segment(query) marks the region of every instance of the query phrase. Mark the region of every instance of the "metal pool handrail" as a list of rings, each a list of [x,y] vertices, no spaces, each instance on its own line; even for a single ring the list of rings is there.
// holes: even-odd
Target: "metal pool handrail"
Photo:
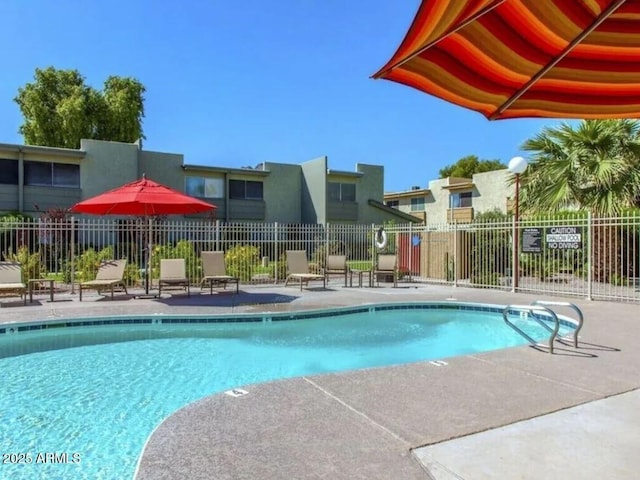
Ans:
[[[504,322],[524,337],[533,345],[539,345],[536,341],[521,329],[511,322],[508,318],[510,311],[516,311],[528,313],[532,313],[531,317],[542,326],[553,333],[549,338],[549,353],[553,354],[553,347],[555,339],[559,330],[560,323],[555,312],[548,308],[543,306],[527,305],[507,305],[503,311]],[[555,327],[552,329],[540,318],[533,314],[535,312],[547,313],[554,321]]]
[[[578,316],[577,325],[573,333],[573,339],[574,347],[578,349],[578,335],[583,325],[584,319],[583,313],[578,306],[572,303],[563,301],[551,301],[537,300],[533,302],[532,301],[532,305],[553,306],[565,306],[571,308],[576,312]]]

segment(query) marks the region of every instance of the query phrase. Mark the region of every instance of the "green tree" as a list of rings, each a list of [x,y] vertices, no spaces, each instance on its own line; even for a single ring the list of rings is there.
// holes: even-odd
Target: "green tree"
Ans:
[[[467,178],[471,178],[474,174],[504,169],[508,167],[498,160],[480,160],[476,155],[469,155],[460,159],[454,164],[446,166],[439,170],[440,178],[454,177]]]
[[[111,76],[105,81],[104,88],[101,92],[85,84],[85,78],[76,70],[59,70],[52,67],[35,70],[34,81],[18,89],[18,94],[15,99],[24,117],[24,122],[19,129],[26,144],[71,148],[78,148],[82,138],[127,142],[131,143],[144,137],[142,127],[142,120],[144,116],[144,97],[145,87],[138,81],[132,78]]]
[[[100,139],[133,142],[144,137],[142,130],[142,119],[144,111],[144,97],[145,87],[135,79],[111,76],[106,79],[103,95],[105,120],[99,127],[98,132]]]
[[[567,122],[553,128],[547,127],[523,145],[523,150],[531,152],[529,168],[521,175],[522,185],[520,206],[525,211],[557,212],[569,208],[581,208],[602,215],[616,214],[628,208],[640,205],[640,125],[637,121],[625,119],[621,120],[585,120],[575,126]]]
[[[556,212],[569,208],[587,210],[599,216],[610,216],[622,213],[627,209],[640,206],[640,123],[634,120],[624,119],[620,120],[585,120],[576,125],[565,123],[555,128],[545,128],[536,136],[524,143],[523,149],[531,153],[531,164],[521,177],[523,185],[520,205],[525,212]],[[613,225],[606,220],[595,222],[592,238],[594,254],[593,263],[593,278],[599,281],[609,281],[613,278],[627,278],[637,271],[637,257],[634,237],[625,228]],[[610,245],[618,245],[611,253]]]

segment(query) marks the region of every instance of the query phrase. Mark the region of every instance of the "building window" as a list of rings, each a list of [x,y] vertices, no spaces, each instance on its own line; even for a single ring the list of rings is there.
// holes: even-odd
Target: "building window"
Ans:
[[[187,176],[185,179],[185,192],[189,195],[196,197],[217,199],[224,198],[224,178],[207,178],[203,177]]]
[[[343,183],[333,182],[328,182],[328,195],[329,201],[342,202],[356,202],[356,185],[354,184]]]
[[[450,208],[463,208],[472,206],[472,192],[463,192],[461,193],[452,193],[450,196]]]
[[[239,180],[229,180],[229,198],[234,199],[263,200],[263,182]]]
[[[419,197],[417,198],[411,198],[411,211],[424,211],[425,209],[425,201],[424,197]]]
[[[24,161],[24,181],[25,185],[34,186],[80,188],[80,165],[29,161]]]
[[[18,160],[0,159],[0,184],[18,185]]]
[[[393,208],[398,208],[399,206],[399,200],[389,200],[387,201],[386,202],[386,206]]]

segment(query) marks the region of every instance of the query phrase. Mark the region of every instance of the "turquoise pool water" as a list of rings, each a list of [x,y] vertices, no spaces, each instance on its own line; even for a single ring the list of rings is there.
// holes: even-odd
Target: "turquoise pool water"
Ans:
[[[415,309],[368,312],[300,320],[247,323],[162,324],[67,327],[24,333],[0,335],[0,362],[3,388],[0,397],[0,443],[3,455],[0,473],[2,479],[116,479],[131,478],[146,438],[159,423],[174,411],[204,396],[246,384],[290,377],[437,359],[518,345],[525,341],[505,325],[500,314],[448,309],[425,310]],[[549,335],[533,322],[515,319],[534,338],[545,339]]]

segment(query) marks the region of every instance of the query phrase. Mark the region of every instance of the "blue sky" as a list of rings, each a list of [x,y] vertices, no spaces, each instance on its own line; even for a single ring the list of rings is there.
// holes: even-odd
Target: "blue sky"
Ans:
[[[438,169],[472,153],[483,159],[499,159],[505,163],[519,152],[520,145],[548,125],[556,125],[557,121],[525,119],[490,122],[480,115],[390,81],[369,78],[397,49],[412,20],[420,1],[393,2],[386,0],[184,0],[177,2],[126,0],[93,3],[79,0],[3,0],[0,7],[3,72],[0,84],[0,143],[23,143],[17,129],[23,120],[14,98],[19,88],[32,80],[36,68],[78,69],[86,78],[86,83],[100,90],[108,75],[135,77],[146,86],[144,130],[146,137],[144,149],[185,154],[185,163],[233,167],[254,166],[263,161],[298,163],[323,155],[328,156],[330,169],[353,171],[357,162],[385,166],[385,191],[403,190],[438,178]]]

